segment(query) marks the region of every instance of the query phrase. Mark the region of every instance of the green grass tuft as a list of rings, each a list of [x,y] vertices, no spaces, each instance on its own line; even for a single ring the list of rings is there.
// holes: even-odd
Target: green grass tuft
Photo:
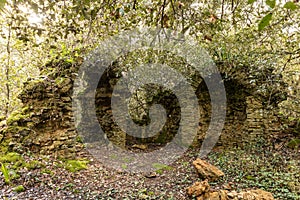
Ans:
[[[5,183],[8,184],[10,183],[11,178],[9,172],[4,163],[1,163],[1,171],[4,177]]]

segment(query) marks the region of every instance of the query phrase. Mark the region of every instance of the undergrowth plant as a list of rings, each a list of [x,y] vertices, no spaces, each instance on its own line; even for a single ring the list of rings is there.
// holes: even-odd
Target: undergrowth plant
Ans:
[[[255,150],[251,149],[237,149],[225,150],[222,152],[214,152],[209,155],[209,159],[225,173],[225,176],[220,180],[211,185],[218,184],[231,183],[231,187],[237,190],[251,188],[259,188],[272,193],[276,199],[300,199],[300,175],[299,164],[297,160],[288,157],[277,152],[269,151],[265,149],[261,151],[264,148],[259,148]]]
[[[2,173],[6,184],[10,184],[10,182],[11,178],[8,170],[4,163],[1,163],[1,171]]]

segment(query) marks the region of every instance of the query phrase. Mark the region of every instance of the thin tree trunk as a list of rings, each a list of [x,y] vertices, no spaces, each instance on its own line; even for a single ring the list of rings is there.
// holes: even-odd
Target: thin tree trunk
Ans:
[[[11,52],[10,48],[11,36],[11,28],[12,24],[10,22],[8,25],[8,36],[6,48],[7,52],[7,62],[5,70],[6,85],[5,83],[6,89],[6,102],[4,111],[5,113],[6,118],[8,117],[10,110],[9,112],[10,102],[10,85],[9,83],[10,79],[9,74],[10,76],[10,70]]]

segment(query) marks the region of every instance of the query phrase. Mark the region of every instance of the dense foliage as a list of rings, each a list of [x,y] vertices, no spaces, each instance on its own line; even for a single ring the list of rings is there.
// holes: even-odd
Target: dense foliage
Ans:
[[[132,28],[144,26],[157,26],[176,30],[196,37],[201,45],[208,50],[224,75],[224,79],[237,79],[254,89],[257,94],[262,97],[267,107],[280,102],[288,97],[288,101],[281,103],[283,113],[296,119],[298,115],[299,83],[299,32],[299,6],[297,1],[258,1],[254,0],[244,1],[227,0],[199,1],[195,2],[171,0],[149,1],[136,0],[110,1],[47,0],[43,1],[31,0],[27,1],[19,0],[3,0],[1,4],[1,49],[0,59],[1,63],[1,113],[6,116],[18,107],[17,95],[20,90],[23,81],[28,77],[37,75],[39,69],[51,60],[63,58],[69,62],[74,62],[74,57],[83,56],[78,53],[69,53],[80,50],[87,52],[95,47],[99,41],[109,35],[113,35]],[[284,84],[288,82],[288,87]]]

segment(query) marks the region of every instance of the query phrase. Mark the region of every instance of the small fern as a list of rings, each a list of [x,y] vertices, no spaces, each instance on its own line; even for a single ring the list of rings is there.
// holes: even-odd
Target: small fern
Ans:
[[[3,174],[6,185],[7,184],[11,183],[10,182],[10,176],[8,170],[5,165],[6,164],[1,163],[1,170]]]

